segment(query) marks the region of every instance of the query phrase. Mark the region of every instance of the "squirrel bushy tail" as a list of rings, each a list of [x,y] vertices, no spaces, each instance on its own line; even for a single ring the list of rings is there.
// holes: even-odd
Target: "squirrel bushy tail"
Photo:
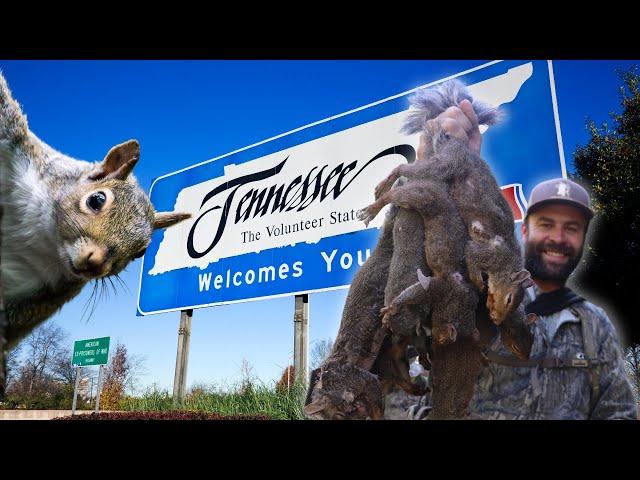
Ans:
[[[26,117],[23,113],[19,105],[14,99],[4,77],[0,71],[0,141],[7,142],[12,145],[17,145],[27,140],[29,133],[28,125]]]
[[[462,100],[469,100],[472,104],[480,125],[493,125],[501,120],[502,113],[495,107],[479,101],[474,101],[464,84],[458,80],[450,80],[432,88],[419,89],[409,100],[413,109],[409,112],[408,117],[401,130],[404,134],[416,134],[424,129],[426,121],[434,118],[451,106],[458,106]]]

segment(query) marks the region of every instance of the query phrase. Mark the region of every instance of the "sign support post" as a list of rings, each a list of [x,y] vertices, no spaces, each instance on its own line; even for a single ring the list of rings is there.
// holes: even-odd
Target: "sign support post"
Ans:
[[[308,352],[308,334],[309,312],[309,305],[308,294],[295,295],[294,331],[294,368],[296,381],[306,384],[308,376],[307,368]]]
[[[72,407],[72,415],[76,415],[75,414],[77,403],[77,393],[80,381],[81,373],[81,366],[76,366],[76,376],[74,388]]]
[[[109,348],[110,342],[110,337],[102,337],[93,339],[79,340],[74,342],[74,349],[72,359],[72,363],[76,368],[76,380],[74,390],[73,399],[72,414],[75,414],[77,402],[77,392],[79,387],[81,367],[88,366],[99,365],[98,386],[98,393],[96,403],[95,411],[99,411],[100,393],[100,384],[103,367],[108,361]]]
[[[95,412],[99,412],[100,404],[101,388],[102,384],[101,384],[103,368],[103,365],[99,365],[99,370],[97,384],[97,394],[95,406]]]
[[[173,402],[176,407],[180,405],[184,399],[186,391],[186,385],[187,369],[191,327],[191,322],[193,313],[193,309],[181,311],[180,320],[180,326],[178,332],[178,344],[174,379],[173,398]]]

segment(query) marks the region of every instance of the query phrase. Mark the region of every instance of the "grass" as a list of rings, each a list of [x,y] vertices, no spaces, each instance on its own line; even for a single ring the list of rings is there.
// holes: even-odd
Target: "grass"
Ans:
[[[262,385],[247,384],[226,392],[211,388],[196,387],[186,397],[179,409],[187,411],[212,412],[222,415],[265,415],[272,419],[278,419],[282,420],[291,419],[297,420],[304,419],[303,402],[306,392],[306,387],[301,384],[295,384],[289,391],[279,392],[275,388]],[[172,395],[167,391],[154,388],[147,390],[141,397],[126,397],[122,400],[121,409],[128,411],[165,411],[176,410]]]

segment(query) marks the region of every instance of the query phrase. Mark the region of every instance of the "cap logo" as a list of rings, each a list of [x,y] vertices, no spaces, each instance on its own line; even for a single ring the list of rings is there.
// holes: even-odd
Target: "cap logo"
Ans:
[[[557,196],[568,197],[570,188],[568,184],[563,182],[557,184]]]

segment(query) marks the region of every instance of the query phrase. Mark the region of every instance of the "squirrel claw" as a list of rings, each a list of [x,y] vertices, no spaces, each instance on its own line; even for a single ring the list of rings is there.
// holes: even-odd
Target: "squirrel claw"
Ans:
[[[360,220],[364,222],[365,226],[369,226],[368,225],[375,216],[375,215],[372,210],[371,207],[366,207],[356,212],[356,217]]]

